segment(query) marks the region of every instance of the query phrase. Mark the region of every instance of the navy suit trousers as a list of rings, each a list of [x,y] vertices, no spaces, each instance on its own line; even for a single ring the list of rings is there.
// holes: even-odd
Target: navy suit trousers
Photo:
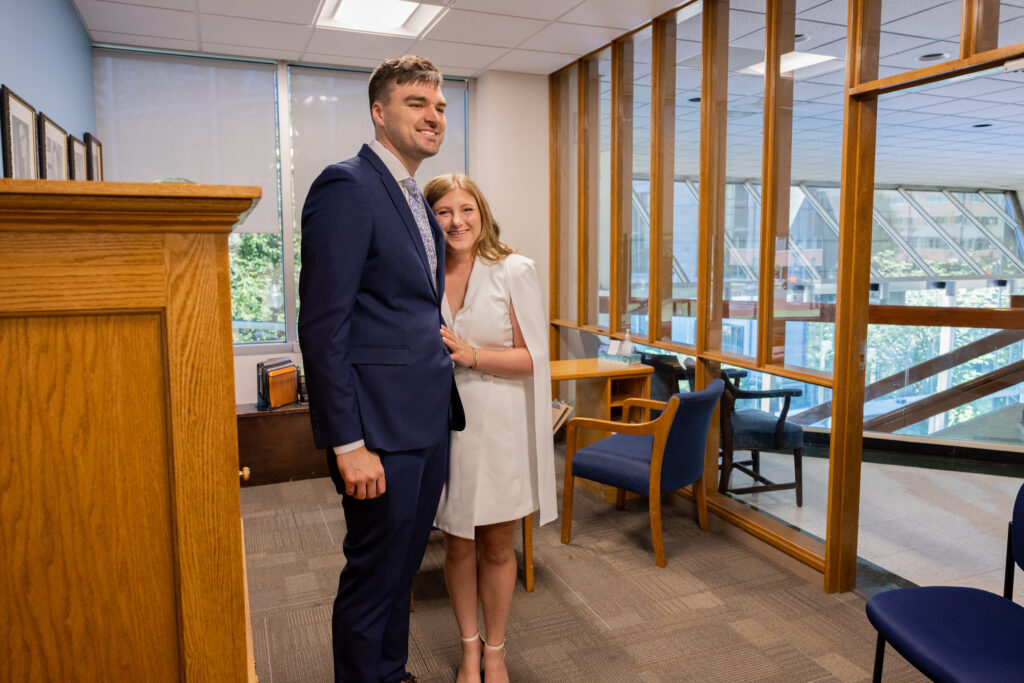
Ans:
[[[335,681],[339,683],[395,683],[405,678],[408,652],[410,606],[412,581],[422,561],[448,468],[448,432],[442,442],[433,447],[409,452],[379,453],[385,473],[386,493],[376,499],[358,500],[346,495],[342,500],[347,529],[344,545],[346,564],[341,573],[333,614],[333,637]]]

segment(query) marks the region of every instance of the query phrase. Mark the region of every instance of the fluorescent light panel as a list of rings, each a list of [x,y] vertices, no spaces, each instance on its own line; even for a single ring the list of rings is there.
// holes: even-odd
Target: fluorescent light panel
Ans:
[[[327,2],[317,22],[317,26],[362,32],[410,37],[418,37],[430,27],[446,12],[446,8],[442,6],[404,0],[338,0],[334,3]],[[333,6],[333,12],[327,10]]]
[[[811,53],[800,52],[793,51],[781,55],[780,73],[784,74],[825,62],[836,59],[835,57]],[[761,62],[739,70],[740,73],[764,76],[766,68],[766,62]]]

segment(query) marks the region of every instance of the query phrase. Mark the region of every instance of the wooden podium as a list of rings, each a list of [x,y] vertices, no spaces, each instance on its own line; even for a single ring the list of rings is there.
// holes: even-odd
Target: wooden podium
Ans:
[[[1,179],[0,184],[0,358],[4,377],[0,393],[0,580],[0,665],[7,680],[152,681],[246,681],[245,609],[235,419],[227,233],[260,194],[260,188]]]

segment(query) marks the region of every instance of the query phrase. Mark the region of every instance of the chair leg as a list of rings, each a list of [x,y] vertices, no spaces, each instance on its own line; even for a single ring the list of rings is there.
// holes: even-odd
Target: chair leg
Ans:
[[[660,495],[655,494],[649,497],[649,510],[653,544],[656,564],[659,567],[665,567],[667,563],[666,561],[663,541],[661,513],[661,502]]]
[[[723,447],[721,455],[721,463],[719,479],[718,492],[726,495],[731,475],[733,464],[733,454],[732,449]]]
[[[626,493],[625,489],[617,488],[616,491],[616,509],[620,510],[624,510],[625,507]]]
[[[573,503],[574,478],[571,474],[571,466],[567,463],[564,481],[561,539],[561,544],[568,544],[571,538],[571,534]]]
[[[872,679],[873,683],[881,683],[883,663],[885,647],[885,640],[880,632],[877,639],[873,675]]]
[[[752,468],[755,473],[760,473],[760,462],[759,451],[752,449],[751,451]]]
[[[704,477],[703,475],[692,484],[692,488],[697,512],[699,528],[704,531],[709,530],[709,525],[707,507],[707,495],[704,488]]]
[[[524,565],[524,584],[526,592],[533,592],[534,588],[533,546],[532,535],[532,523],[533,519],[532,513],[526,515],[522,520],[523,543]]]
[[[802,447],[794,449],[795,490],[796,492],[796,503],[798,507],[802,507]]]

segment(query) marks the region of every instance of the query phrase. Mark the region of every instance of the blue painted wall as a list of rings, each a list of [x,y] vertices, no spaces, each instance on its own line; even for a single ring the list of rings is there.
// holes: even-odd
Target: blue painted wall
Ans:
[[[79,138],[86,132],[96,133],[96,123],[91,46],[89,38],[70,0],[0,0],[0,81],[32,106],[37,112],[41,111],[69,133]]]

